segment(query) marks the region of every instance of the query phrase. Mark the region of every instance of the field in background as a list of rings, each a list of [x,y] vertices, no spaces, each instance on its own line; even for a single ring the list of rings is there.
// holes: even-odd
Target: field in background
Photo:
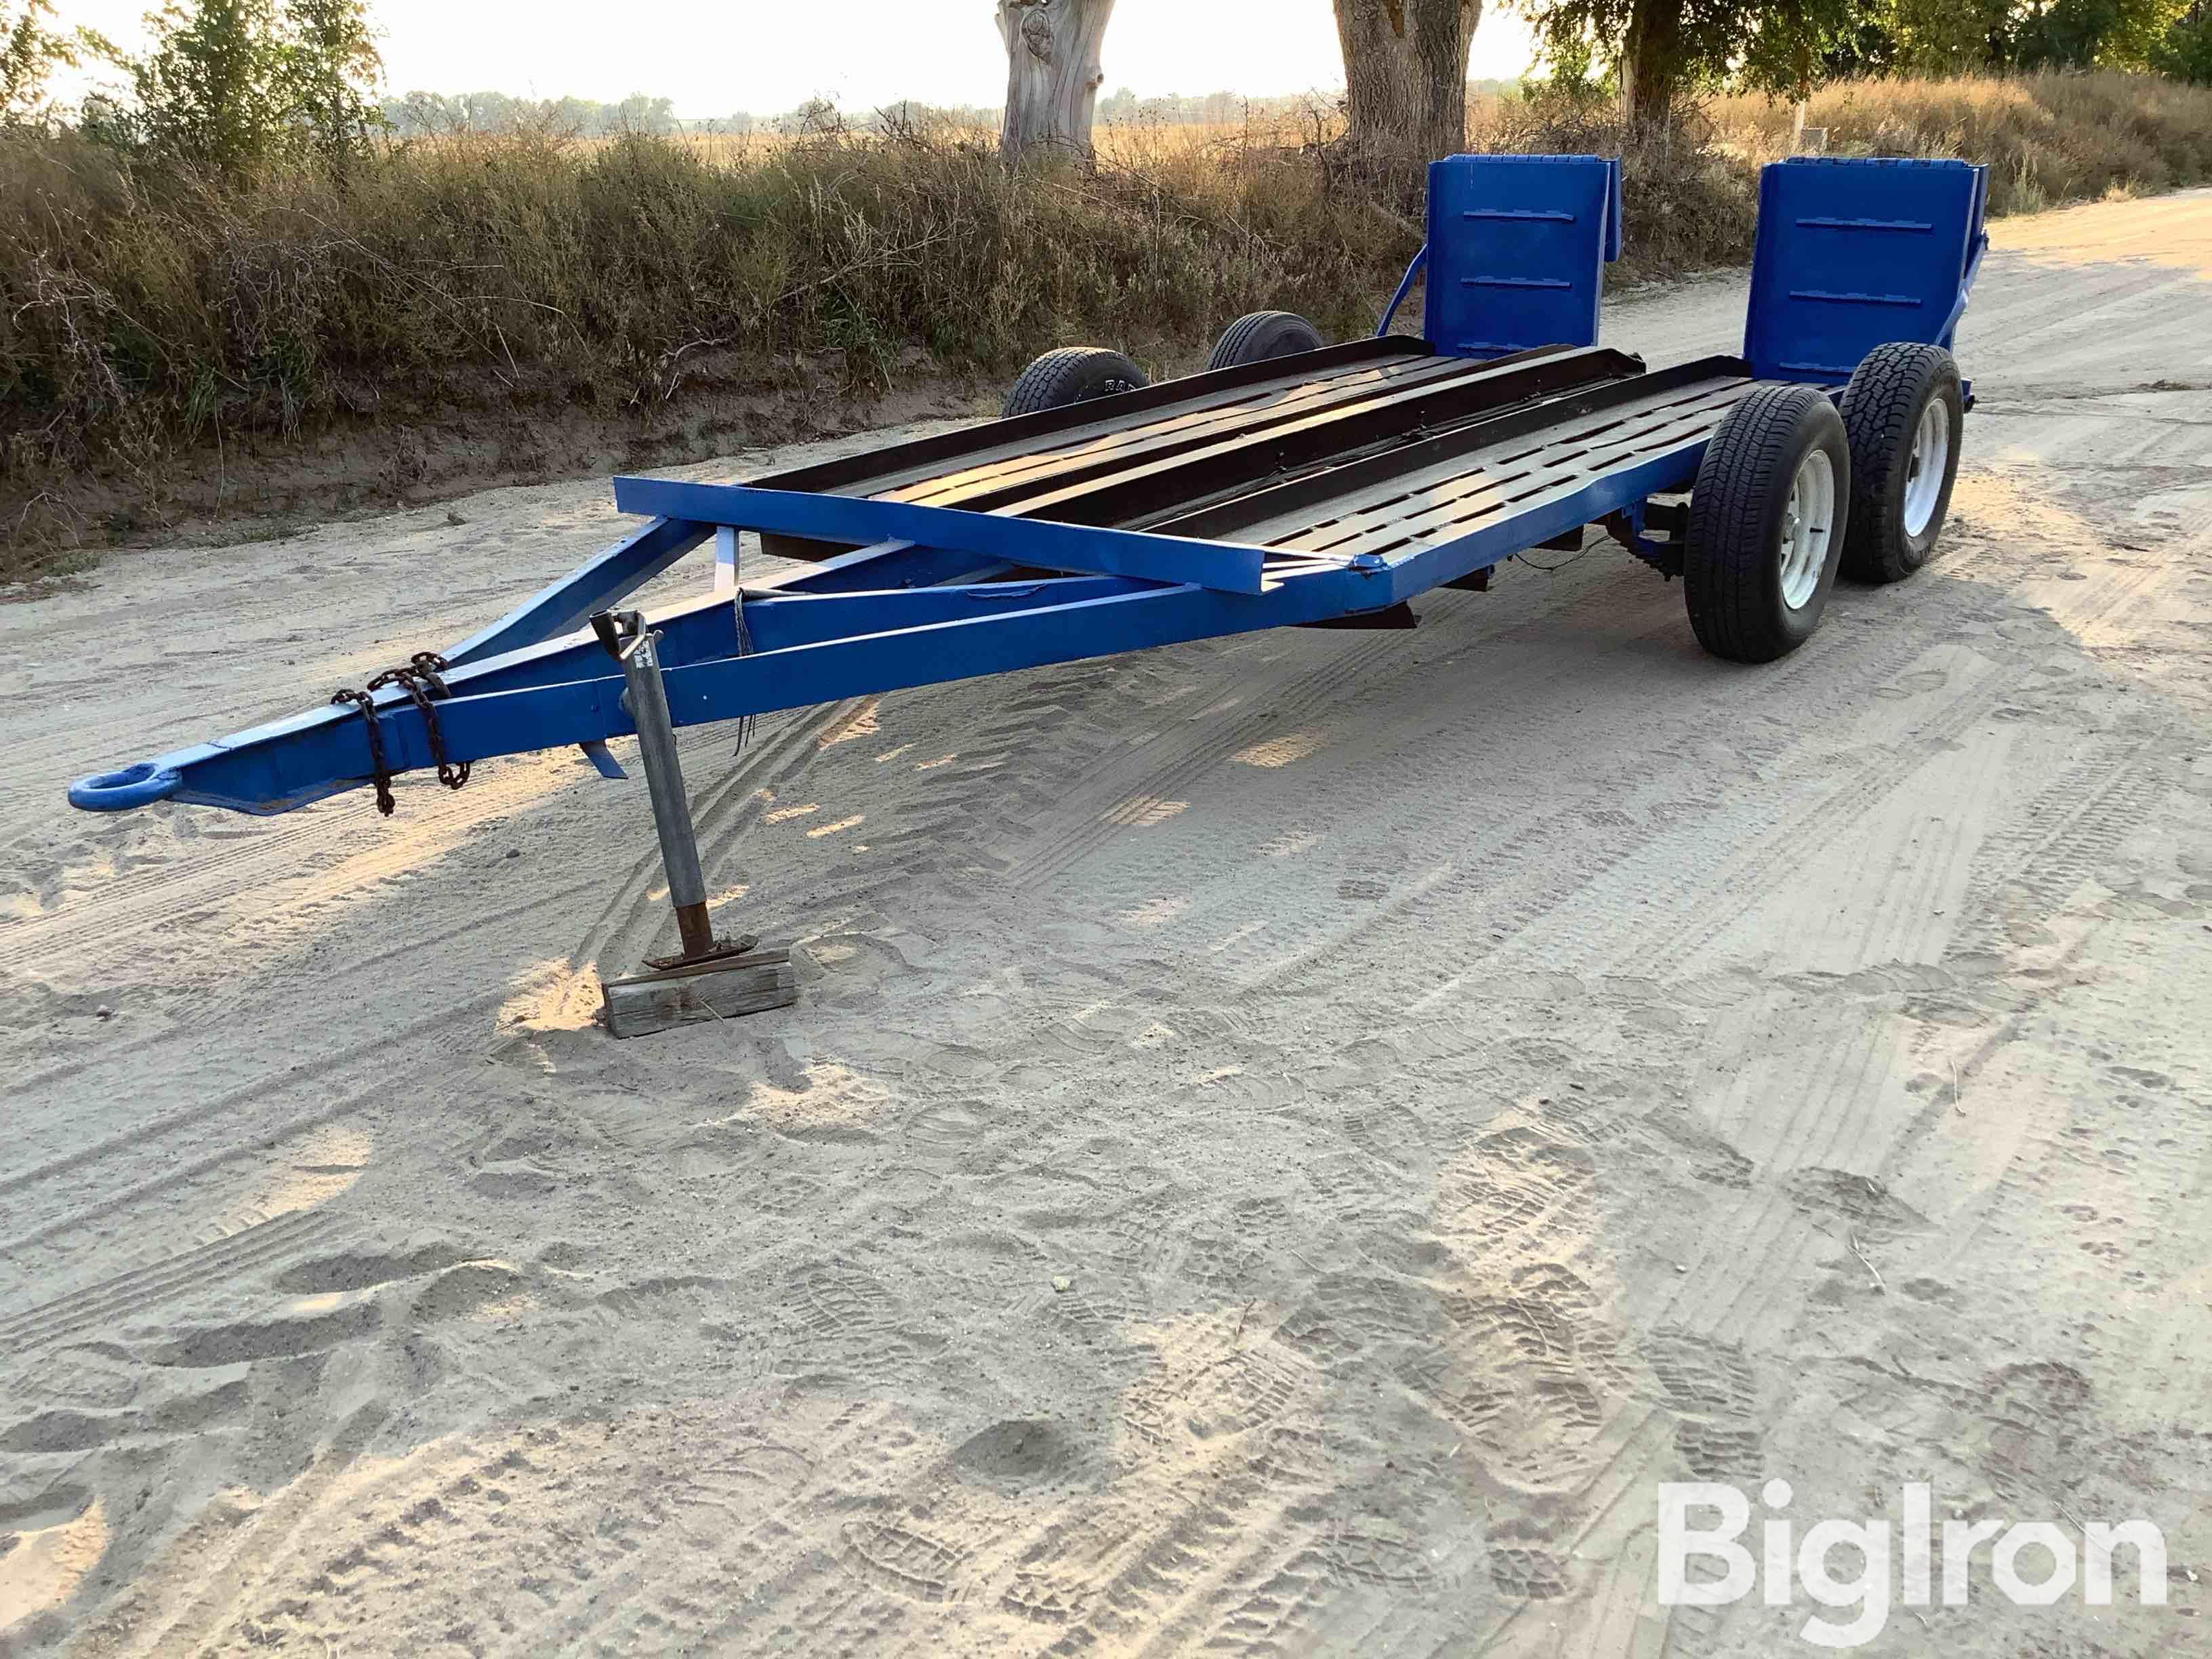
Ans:
[[[1805,125],[1825,133],[1827,154],[1965,157],[1995,163],[1997,212],[2021,212],[2121,190],[2149,192],[2206,176],[2212,165],[2212,89],[2188,87],[2155,76],[2106,73],[1848,82],[1824,88],[1810,101]],[[1094,136],[1102,164],[1150,171],[1265,150],[1308,150],[1341,140],[1344,123],[1334,107],[1317,98],[1297,116],[1210,123],[1101,122]],[[1689,133],[1729,157],[1756,166],[1792,153],[1795,106],[1754,94],[1711,99],[1689,122]],[[1584,119],[1559,107],[1491,94],[1469,100],[1468,148],[1474,152],[1525,148],[1533,131],[1606,136],[1612,125],[1599,111]],[[665,140],[718,167],[762,166],[811,142],[806,135],[763,131],[746,134],[685,134]],[[989,148],[998,137],[994,128],[944,124],[921,135],[934,142]],[[852,117],[840,137],[882,136],[869,117]],[[577,140],[581,153],[617,143],[619,139]]]
[[[58,568],[207,505],[200,477],[332,432],[388,433],[402,454],[418,422],[539,428],[552,420],[596,422],[644,446],[700,398],[778,392],[825,424],[854,399],[947,374],[1004,376],[1044,347],[1085,338],[1125,345],[1153,367],[1181,366],[1230,318],[1266,306],[1303,311],[1339,337],[1366,325],[1421,239],[1413,162],[1379,169],[1346,155],[1325,113],[1297,122],[1101,128],[1099,167],[1007,173],[986,133],[951,128],[574,142],[550,134],[459,137],[394,145],[338,176],[283,172],[237,185],[143,171],[114,152],[73,137],[0,142],[0,439],[5,440],[0,578]],[[1997,213],[2212,179],[2212,94],[2151,77],[2106,75],[1863,84],[1824,92],[1809,112],[1832,153],[1961,155],[1991,163]],[[1711,103],[1678,134],[1627,138],[1602,107],[1486,98],[1471,112],[1469,149],[1623,154],[1629,252],[1613,280],[1638,281],[1742,262],[1751,246],[1756,167],[1790,148],[1791,110],[1743,98]],[[475,478],[550,477],[557,460],[524,441]],[[401,498],[423,475],[398,463],[368,491]]]

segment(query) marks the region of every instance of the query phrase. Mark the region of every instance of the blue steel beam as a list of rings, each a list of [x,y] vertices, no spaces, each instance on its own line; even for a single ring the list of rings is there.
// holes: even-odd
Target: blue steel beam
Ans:
[[[957,550],[922,547],[908,541],[888,540],[818,562],[770,582],[778,591],[822,593],[929,586],[949,581],[974,580],[1009,566],[996,556]]]
[[[895,539],[1066,571],[1198,585],[1224,592],[1249,594],[1262,592],[1265,550],[1256,547],[898,502],[729,485],[623,477],[615,479],[616,502],[623,510],[793,535],[811,539],[870,544]]]
[[[1133,591],[1152,585],[1124,578],[1054,577],[1036,581],[869,588],[819,593],[798,585],[808,573],[744,586],[744,613],[751,650],[764,651],[835,637],[857,636],[928,623]],[[455,670],[445,677],[454,695],[469,696],[595,678],[605,669],[605,652],[587,629]],[[732,593],[711,592],[647,611],[648,623],[661,635],[660,659],[666,667],[739,653],[740,642]],[[873,579],[887,582],[897,569],[915,568],[895,557]],[[871,574],[863,568],[845,573],[855,581]]]
[[[444,654],[452,669],[444,678],[456,694],[523,688],[592,677],[604,653],[581,625],[593,611],[615,604],[714,535],[715,526],[658,518]],[[72,803],[87,810],[120,811],[171,799],[264,815],[291,811],[362,784],[362,777],[332,775],[278,785],[200,784],[198,780],[260,776],[246,752],[276,748],[310,750],[322,740],[317,734],[362,719],[354,708],[324,707],[116,771],[79,781],[69,792]],[[825,574],[836,583],[896,588],[969,571],[988,562],[895,543],[859,550],[783,580],[799,582]],[[711,595],[653,613],[672,659],[732,653],[738,648],[734,618],[726,595]],[[390,687],[374,695],[380,708],[405,704],[404,692]]]
[[[672,667],[665,678],[677,726],[722,720],[862,695],[1335,616],[1377,606],[1383,582],[1373,574],[1329,568],[1284,580],[1264,595],[1236,595],[1189,585],[1100,593],[1113,584],[1078,579],[1095,596],[1072,603],[1049,602],[1055,581],[1022,585],[1028,606]],[[356,710],[321,709],[78,784],[70,799],[90,810],[117,810],[167,798],[263,815],[289,811],[366,781],[373,768],[363,718]],[[475,690],[491,678],[454,684],[455,695],[434,706],[448,758],[469,761],[629,736],[635,729],[621,707],[622,676],[599,676],[500,690]],[[396,774],[432,764],[427,726],[412,703],[394,700],[376,708],[386,765]],[[936,589],[792,600],[795,633],[806,624],[799,605],[850,604],[882,619],[888,605],[945,604]]]
[[[551,640],[580,628],[592,614],[611,606],[714,535],[713,524],[684,522],[663,517],[654,520],[568,576],[547,586],[507,615],[442,653],[455,667]]]
[[[1111,577],[1056,577],[1032,582],[994,583],[820,595],[747,587],[743,615],[751,652],[766,653],[841,638],[862,638],[936,623],[1154,589],[1158,586]],[[447,677],[448,684],[459,697],[505,692],[601,677],[609,661],[597,638],[586,631],[550,645],[507,656]],[[662,635],[660,656],[665,670],[741,653],[735,608],[728,595],[708,595],[647,614],[649,625]]]
[[[1499,521],[1449,541],[1395,553],[1378,562],[1372,554],[1352,561],[1354,568],[1366,569],[1377,562],[1388,568],[1392,604],[1407,599],[1476,570],[1489,568],[1548,538],[1585,526],[1650,496],[1686,489],[1694,480],[1710,438],[1701,436],[1634,465],[1607,472],[1571,490],[1534,501],[1519,503]]]
[[[1055,577],[1036,581],[945,586],[924,589],[827,595],[801,594],[749,597],[744,612],[754,650],[768,652],[838,640],[884,635],[921,626],[1161,590],[1159,585],[1117,577]]]
[[[655,617],[668,642],[667,694],[678,726],[711,722],[896,690],[1378,610],[1498,562],[1545,538],[1692,481],[1706,442],[1702,437],[1544,498],[1516,503],[1499,521],[1442,542],[1345,562],[1285,560],[1262,592],[1236,592],[1190,581],[1169,586],[1115,575],[818,593],[775,585],[747,590],[744,615],[754,650],[738,655],[735,610],[725,595],[694,600]],[[168,798],[262,814],[287,811],[367,781],[372,765],[362,715],[353,709],[322,708],[78,785],[70,796],[80,806],[115,810]],[[448,757],[457,762],[599,741],[634,731],[619,702],[623,683],[588,635],[529,646],[455,670],[436,712]],[[381,694],[377,715],[388,765],[398,773],[432,763],[422,714],[396,690]],[[910,547],[879,545],[838,561],[847,579],[930,572],[908,561]],[[941,516],[1000,526],[1023,538],[1041,530],[1088,536],[1115,534],[954,513]],[[667,521],[660,549],[712,533],[703,521]],[[737,490],[713,501],[752,518],[757,498],[781,493]],[[1131,535],[1130,540],[1260,556],[1261,550]]]
[[[1383,575],[1338,568],[1286,579],[1263,596],[1233,595],[1192,585],[1158,587],[725,658],[667,670],[665,678],[672,717],[678,726],[720,721],[877,693],[1334,617],[1378,606]],[[620,707],[621,675],[507,692],[456,697],[436,705],[448,757],[472,760],[629,734],[635,729]],[[386,752],[394,771],[428,765],[428,731],[411,704],[379,710]],[[364,775],[370,761],[359,716],[307,763]]]
[[[453,667],[482,662],[564,636],[582,629],[590,616],[615,605],[712,538],[718,526],[663,516],[655,519],[569,575],[549,586],[504,617],[442,653]],[[909,542],[884,541],[815,565],[809,570],[771,585],[799,591],[826,592],[927,586],[975,576],[1001,561],[988,555],[916,546]]]

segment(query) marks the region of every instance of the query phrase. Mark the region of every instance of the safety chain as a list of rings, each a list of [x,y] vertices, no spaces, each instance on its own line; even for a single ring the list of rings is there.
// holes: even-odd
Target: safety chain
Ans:
[[[392,775],[386,763],[380,725],[375,714],[374,698],[365,690],[343,688],[330,699],[333,705],[353,704],[360,708],[365,719],[375,787],[378,809],[381,815],[389,816],[394,811],[396,804],[390,787]]]
[[[434,701],[452,695],[442,676],[450,665],[445,658],[432,651],[414,653],[409,665],[390,669],[368,680],[366,690],[341,689],[331,700],[333,704],[358,707],[365,720],[380,814],[392,816],[396,805],[391,788],[392,772],[386,763],[373,693],[392,684],[402,688],[423,719],[439,781],[450,789],[459,790],[470,778],[470,763],[448,762]]]

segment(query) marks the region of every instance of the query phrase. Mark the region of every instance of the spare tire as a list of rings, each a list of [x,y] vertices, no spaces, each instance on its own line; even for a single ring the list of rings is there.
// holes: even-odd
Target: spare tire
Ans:
[[[1099,347],[1068,347],[1049,351],[1033,362],[1017,380],[1005,403],[1001,416],[1009,417],[1064,407],[1146,387],[1149,378],[1125,354]]]
[[[1206,366],[1212,371],[1256,363],[1293,354],[1322,349],[1326,343],[1318,330],[1308,320],[1292,313],[1273,311],[1248,314],[1231,324],[1220,337]]]

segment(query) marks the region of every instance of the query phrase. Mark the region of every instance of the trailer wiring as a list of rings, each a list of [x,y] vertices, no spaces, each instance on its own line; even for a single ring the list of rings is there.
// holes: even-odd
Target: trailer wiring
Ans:
[[[1548,574],[1555,573],[1587,556],[1591,549],[1587,545],[1555,563],[1546,564],[1533,560],[1525,554],[1513,556],[1512,562],[1522,563],[1535,570]]]

